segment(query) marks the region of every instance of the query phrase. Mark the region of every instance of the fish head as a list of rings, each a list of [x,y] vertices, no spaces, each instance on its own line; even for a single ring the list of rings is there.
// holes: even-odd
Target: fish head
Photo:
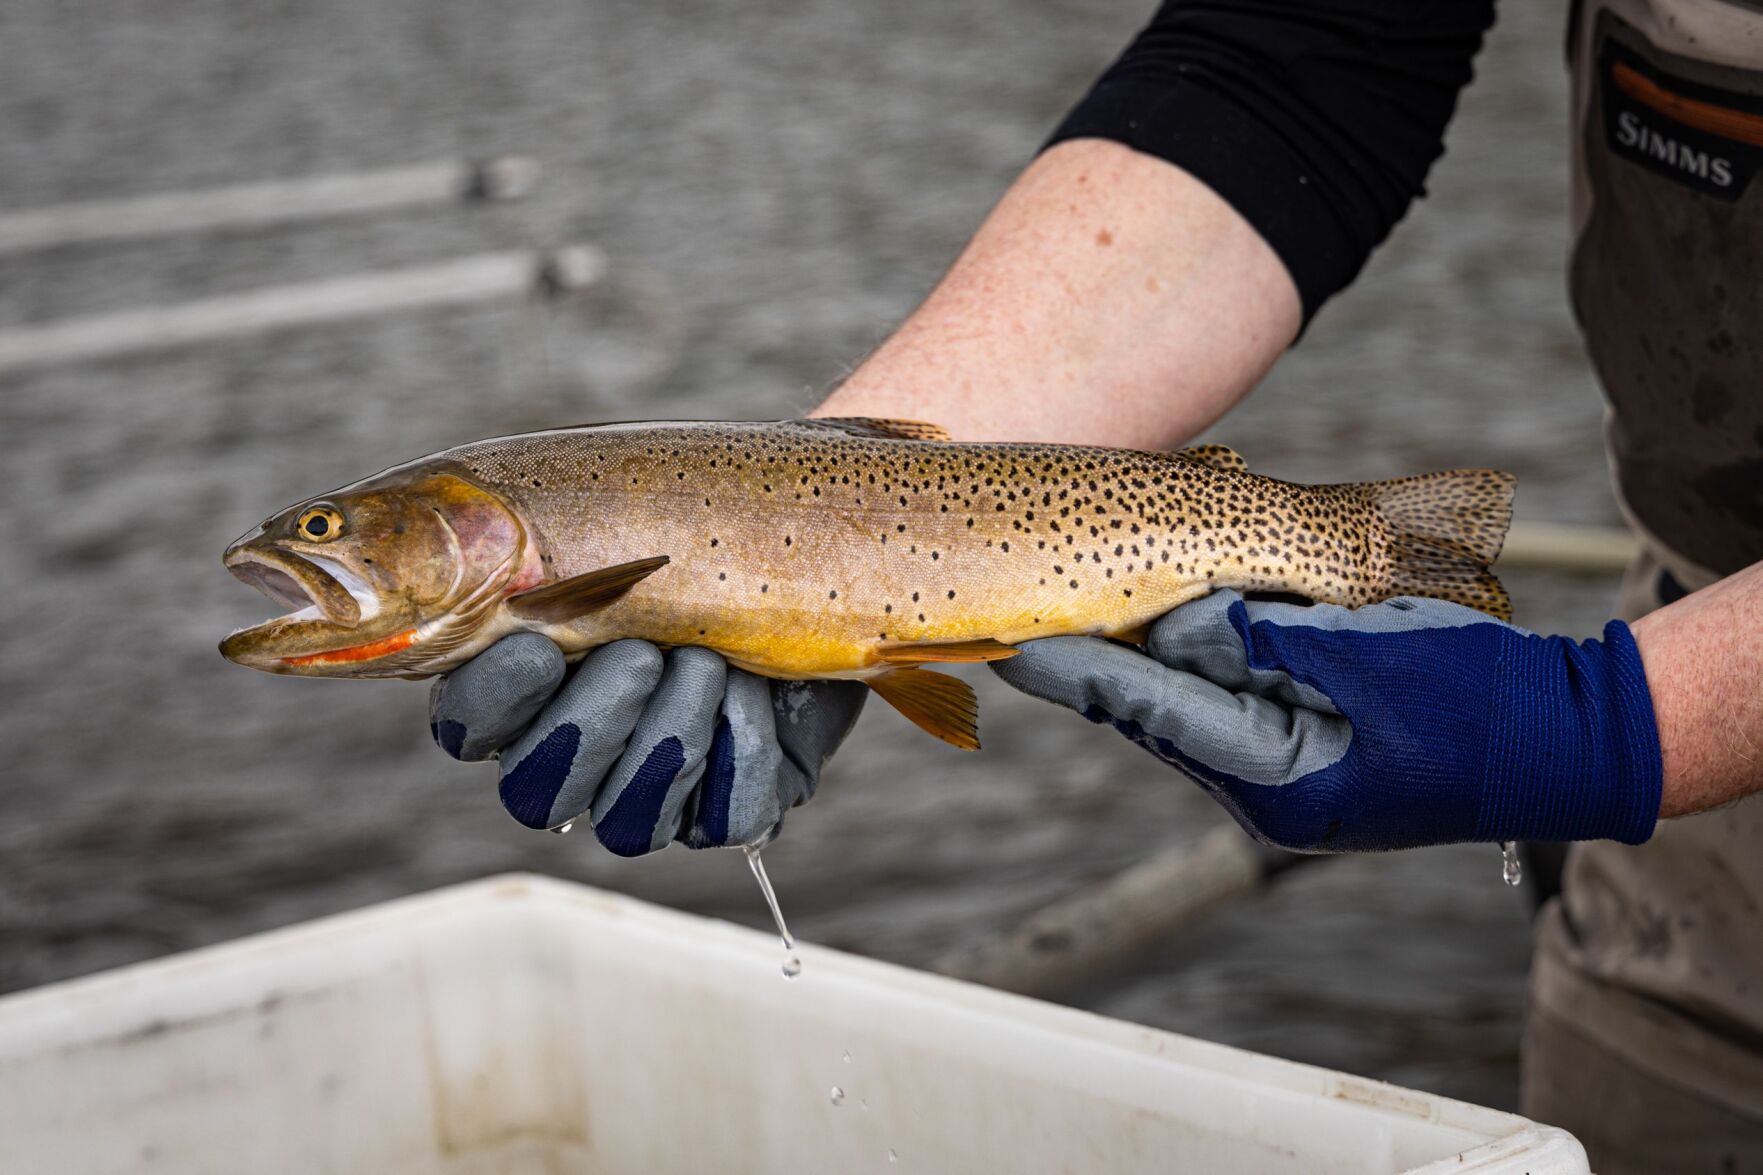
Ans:
[[[274,673],[334,677],[418,677],[448,670],[487,643],[485,628],[503,597],[543,578],[527,527],[511,504],[462,473],[446,469],[395,470],[328,495],[303,501],[274,515],[227,547],[223,562],[233,575],[290,611],[232,634],[220,645],[221,654],[236,663]]]

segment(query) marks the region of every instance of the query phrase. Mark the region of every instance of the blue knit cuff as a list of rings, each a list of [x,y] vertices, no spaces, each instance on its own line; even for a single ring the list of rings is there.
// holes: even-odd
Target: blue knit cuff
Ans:
[[[1604,647],[1611,660],[1613,701],[1609,712],[1616,723],[1617,760],[1627,768],[1629,785],[1624,793],[1630,801],[1606,836],[1630,844],[1642,844],[1653,835],[1662,801],[1663,772],[1662,753],[1654,706],[1638,647],[1626,622],[1610,621],[1604,629]]]
[[[1605,627],[1603,642],[1531,637],[1507,642],[1496,678],[1504,687],[1491,708],[1486,772],[1475,840],[1526,839],[1548,841],[1612,839],[1636,845],[1650,838],[1657,819],[1662,785],[1662,760],[1652,702],[1638,650],[1626,625],[1616,620]]]

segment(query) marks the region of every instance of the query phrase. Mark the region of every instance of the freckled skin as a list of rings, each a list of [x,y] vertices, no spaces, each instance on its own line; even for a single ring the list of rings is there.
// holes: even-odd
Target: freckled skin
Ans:
[[[1492,471],[1451,472],[1370,485],[1300,486],[1242,472],[1229,450],[1190,450],[1194,457],[1074,446],[957,443],[857,434],[827,423],[660,423],[567,429],[473,443],[427,459],[459,470],[515,507],[539,549],[547,578],[561,578],[660,554],[672,561],[608,608],[545,632],[571,653],[625,637],[714,649],[741,667],[779,678],[862,677],[884,670],[876,654],[883,646],[991,638],[1006,644],[1059,634],[1123,635],[1217,587],[1290,593],[1350,607],[1408,593],[1440,595],[1502,614],[1505,595],[1486,572],[1510,516],[1511,478]],[[440,671],[520,627],[504,609]]]

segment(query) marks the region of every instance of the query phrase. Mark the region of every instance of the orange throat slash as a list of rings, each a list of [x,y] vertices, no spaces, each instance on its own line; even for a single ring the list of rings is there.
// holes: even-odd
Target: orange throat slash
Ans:
[[[356,646],[312,654],[280,658],[283,664],[294,666],[349,663],[370,660],[406,649],[416,641],[418,629],[412,628],[372,642]]]

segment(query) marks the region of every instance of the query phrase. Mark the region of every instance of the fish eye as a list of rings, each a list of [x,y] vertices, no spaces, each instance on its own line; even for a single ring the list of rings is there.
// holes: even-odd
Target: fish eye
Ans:
[[[319,505],[308,508],[300,516],[295,527],[298,537],[311,542],[327,542],[342,536],[344,520],[340,512],[328,505]]]

